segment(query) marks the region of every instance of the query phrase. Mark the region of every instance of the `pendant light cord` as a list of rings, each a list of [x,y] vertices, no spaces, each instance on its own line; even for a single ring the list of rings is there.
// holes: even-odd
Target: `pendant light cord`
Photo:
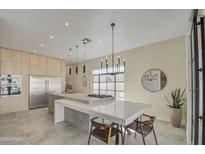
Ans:
[[[112,73],[114,73],[114,31],[115,23],[111,23],[112,31]]]
[[[85,64],[85,46],[86,42],[83,42],[84,46],[84,66]]]
[[[68,63],[70,63],[69,58],[69,50],[67,53],[67,65],[71,65]]]
[[[69,55],[70,53],[70,60],[69,65],[71,65],[71,51],[72,49],[71,48],[69,49],[70,51]]]
[[[78,44],[76,47],[76,65],[78,62]]]

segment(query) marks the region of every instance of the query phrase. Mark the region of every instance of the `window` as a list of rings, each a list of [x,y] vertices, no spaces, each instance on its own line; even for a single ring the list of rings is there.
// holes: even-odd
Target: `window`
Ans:
[[[111,73],[112,69],[113,68],[109,67],[107,73],[105,68],[101,69],[94,69],[92,72],[92,90],[94,94],[98,94],[111,95],[116,97],[116,99],[120,100],[124,100],[124,67],[122,66],[120,66],[120,71],[118,70],[119,72],[113,75]]]

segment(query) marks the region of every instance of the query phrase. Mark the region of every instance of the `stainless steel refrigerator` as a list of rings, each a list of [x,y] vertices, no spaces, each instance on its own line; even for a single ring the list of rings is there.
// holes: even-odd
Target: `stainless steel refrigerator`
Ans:
[[[32,109],[43,107],[47,107],[48,106],[48,102],[49,94],[50,93],[54,92],[59,93],[61,92],[61,78],[57,77],[53,77],[39,76],[30,76],[30,99],[29,108]]]

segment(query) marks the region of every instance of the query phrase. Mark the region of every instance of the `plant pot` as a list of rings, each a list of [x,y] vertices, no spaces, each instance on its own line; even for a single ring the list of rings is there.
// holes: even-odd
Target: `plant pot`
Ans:
[[[181,126],[182,116],[182,109],[180,108],[173,108],[169,107],[170,116],[171,120],[172,126],[179,128]]]

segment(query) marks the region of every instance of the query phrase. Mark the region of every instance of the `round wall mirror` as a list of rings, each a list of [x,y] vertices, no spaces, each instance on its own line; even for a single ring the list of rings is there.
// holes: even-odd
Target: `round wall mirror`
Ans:
[[[153,92],[159,91],[163,89],[166,86],[167,80],[166,76],[161,70],[157,69],[151,69],[147,71],[142,75],[142,81],[141,79],[142,85],[146,90]]]

